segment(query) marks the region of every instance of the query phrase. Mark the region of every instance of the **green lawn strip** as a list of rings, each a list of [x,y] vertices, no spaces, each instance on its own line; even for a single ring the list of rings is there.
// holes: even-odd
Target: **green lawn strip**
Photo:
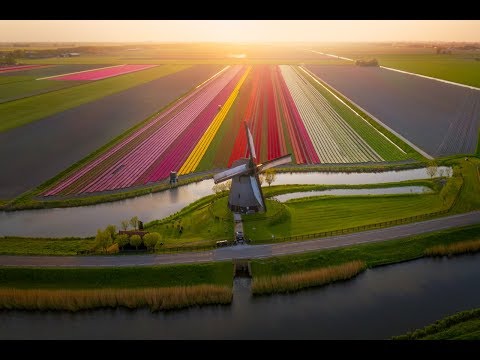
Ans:
[[[449,244],[478,238],[480,231],[480,225],[476,225],[465,227],[452,229],[393,240],[379,242],[368,244],[363,244],[324,250],[297,255],[289,255],[274,257],[266,259],[257,259],[251,260],[252,277],[280,276],[279,275],[311,270],[319,268],[341,264],[356,260],[365,261],[368,268],[410,260],[423,257],[425,249],[434,245]]]
[[[166,75],[183,70],[187,66],[177,65],[165,65],[132,73],[80,85],[73,87],[1,104],[0,105],[0,132],[6,131],[11,129],[54,114],[104,97],[153,80]]]
[[[29,82],[35,80],[35,77],[29,76],[0,76],[0,85],[13,84],[13,83],[22,82]]]
[[[42,268],[0,267],[0,287],[5,288],[32,289],[85,289],[162,287],[185,286],[204,284],[211,284],[227,286],[232,286],[233,277],[232,262],[216,262],[214,263],[169,265],[132,267],[74,268]]]
[[[292,200],[282,203],[266,199],[267,213],[243,216],[244,230],[246,237],[256,244],[283,241],[302,240],[302,236],[357,227],[367,227],[380,223],[394,221],[405,218],[409,218],[413,221],[415,216],[427,217],[431,214],[450,209],[462,187],[462,177],[451,177],[440,192],[431,194],[364,195],[360,196],[317,196]],[[301,237],[295,240],[290,237]]]
[[[76,86],[83,84],[85,82],[66,81],[44,80],[39,81],[33,81],[9,83],[5,84],[0,84],[0,104],[45,93]]]
[[[93,238],[39,238],[17,237],[10,237],[0,237],[0,255],[57,255],[61,256],[76,255],[78,251],[87,250],[91,249],[95,242]]]
[[[480,61],[476,61],[473,55],[462,55],[458,54],[452,55],[422,54],[378,54],[374,56],[379,61],[380,65],[397,69],[418,74],[446,80],[471,86],[480,87]],[[475,56],[478,58],[478,54]]]
[[[406,334],[392,337],[392,340],[459,340],[461,339],[480,340],[480,308],[459,312],[436,321],[435,323],[428,325],[423,328],[412,331]]]
[[[390,132],[348,100],[340,93],[320,79],[319,77],[315,76],[316,79],[345,103],[357,112],[360,116],[371,124],[375,128],[403,150],[406,154],[401,154],[406,158],[410,158],[418,160],[425,160],[425,158],[410,146]],[[385,145],[379,146],[383,140],[375,140],[374,133],[367,131],[367,127],[360,125],[362,120],[357,117],[357,120],[352,114],[345,117],[344,118],[352,127],[362,135],[365,134],[365,138],[374,149],[381,151],[380,155],[387,153],[388,154],[388,148],[384,148]],[[343,105],[343,109],[341,115],[348,113],[346,107],[337,100],[334,103],[336,109],[341,109],[340,105]],[[383,138],[380,134],[376,133],[378,139]],[[387,159],[393,156],[393,155],[387,155]],[[334,98],[331,94],[329,99]],[[317,83],[316,87],[321,88]],[[401,159],[400,155],[397,159]],[[327,93],[324,88],[323,91]]]

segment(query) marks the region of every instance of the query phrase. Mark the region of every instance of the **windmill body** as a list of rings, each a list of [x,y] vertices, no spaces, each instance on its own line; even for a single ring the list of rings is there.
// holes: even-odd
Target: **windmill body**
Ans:
[[[228,202],[228,206],[232,212],[239,213],[253,213],[266,211],[266,207],[258,176],[261,172],[273,167],[291,162],[291,155],[289,154],[269,161],[262,164],[256,164],[256,154],[252,136],[246,122],[245,126],[248,142],[249,158],[241,158],[234,161],[231,168],[222,172],[215,174],[214,181],[216,184],[232,178],[232,182]]]

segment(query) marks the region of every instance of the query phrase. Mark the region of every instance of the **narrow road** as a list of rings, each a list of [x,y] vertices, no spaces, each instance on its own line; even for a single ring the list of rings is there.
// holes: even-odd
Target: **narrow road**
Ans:
[[[215,261],[222,261],[245,258],[252,259],[291,254],[338,247],[389,240],[462,226],[480,224],[480,211],[472,212],[392,227],[372,230],[349,234],[315,239],[307,241],[260,245],[240,245],[203,252],[198,252],[171,254],[147,255],[117,256],[14,256],[0,255],[0,266],[68,267],[106,267],[147,266],[167,264],[197,263]]]

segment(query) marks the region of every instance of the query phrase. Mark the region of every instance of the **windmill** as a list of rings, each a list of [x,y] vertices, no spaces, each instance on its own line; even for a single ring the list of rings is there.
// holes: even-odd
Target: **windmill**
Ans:
[[[291,154],[285,155],[268,161],[261,164],[256,164],[257,159],[252,135],[245,121],[245,128],[247,137],[247,141],[249,153],[249,158],[241,158],[234,161],[229,169],[214,175],[214,183],[216,184],[232,178],[232,185],[230,191],[228,202],[228,206],[232,212],[241,213],[248,213],[263,212],[267,210],[258,176],[262,172],[270,168],[280,165],[286,164],[292,162]]]

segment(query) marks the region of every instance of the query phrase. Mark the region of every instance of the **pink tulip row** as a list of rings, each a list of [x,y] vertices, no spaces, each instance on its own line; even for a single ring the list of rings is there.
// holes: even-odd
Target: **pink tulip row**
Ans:
[[[52,66],[50,65],[15,65],[17,66],[12,66],[0,67],[0,73],[4,73],[8,72],[25,70],[44,67]]]
[[[77,73],[68,74],[61,76],[56,77],[52,77],[51,80],[70,81],[74,81],[83,80],[90,81],[99,80],[107,78],[125,74],[138,71],[143,70],[154,67],[159,65],[135,65],[131,64],[129,65],[123,65],[112,67],[100,69],[94,69],[89,71],[85,71]]]
[[[169,109],[132,134],[90,163],[85,166],[45,193],[44,196],[60,194],[64,195],[80,193],[87,193],[118,189],[146,183],[167,177],[171,171],[178,169],[200,138],[215,116],[218,109],[218,104],[222,104],[229,96],[239,78],[245,70],[242,66],[234,66],[223,72],[182,99]]]

